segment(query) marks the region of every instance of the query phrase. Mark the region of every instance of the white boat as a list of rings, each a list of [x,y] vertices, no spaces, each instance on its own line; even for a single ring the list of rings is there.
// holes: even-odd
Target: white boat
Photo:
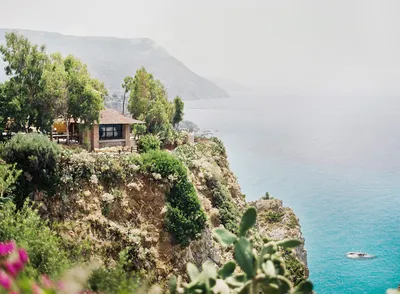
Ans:
[[[372,259],[376,257],[375,255],[371,255],[366,253],[360,252],[348,252],[346,255],[347,258],[354,259]]]

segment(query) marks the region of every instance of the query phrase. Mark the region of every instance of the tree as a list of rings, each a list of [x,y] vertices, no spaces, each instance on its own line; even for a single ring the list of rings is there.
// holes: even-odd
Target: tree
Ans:
[[[173,126],[175,127],[183,120],[184,112],[184,103],[180,97],[178,96],[173,100],[174,106],[174,113],[172,121]]]
[[[48,56],[45,51],[45,46],[32,45],[25,37],[16,33],[7,33],[6,38],[6,45],[0,46],[0,51],[6,64],[5,70],[10,79],[4,83],[0,85],[0,119],[3,124],[12,117],[14,131],[26,131],[32,126],[36,126],[39,130],[52,132],[54,118],[62,117],[67,125],[67,142],[69,141],[68,134],[68,121],[73,118],[86,128],[98,121],[100,112],[104,107],[104,97],[108,94],[103,83],[91,77],[86,65],[76,58],[70,55],[64,59],[59,52]]]
[[[146,71],[144,67],[143,67],[137,71],[133,80],[130,84],[130,90],[131,94],[128,103],[128,109],[132,116],[139,119],[144,119],[148,110],[153,94],[150,92],[154,90],[154,79],[152,75]]]
[[[13,86],[11,81],[7,81],[0,85],[0,119],[1,127],[6,126],[8,119],[12,117],[14,122],[11,126],[11,131],[17,131],[25,129],[26,124],[26,119],[27,115],[22,109],[24,105],[22,99],[16,92]]]
[[[146,121],[147,133],[161,134],[161,137],[166,137],[170,132],[173,113],[173,105],[168,100],[167,93],[164,86],[159,80],[155,80],[152,75],[145,70],[145,68],[142,68],[136,71],[135,77],[131,80],[127,78],[123,81],[132,81],[128,84],[124,83],[130,87],[130,95],[128,107],[129,112],[136,118]]]
[[[123,81],[122,87],[124,90],[123,101],[122,110],[122,114],[125,114],[125,107],[126,95],[132,88],[133,82],[133,78],[129,76],[128,76],[124,78],[124,83]]]
[[[43,95],[43,84],[41,81],[43,72],[49,60],[45,50],[45,45],[39,47],[30,43],[28,39],[23,36],[13,32],[14,33],[6,33],[6,45],[0,45],[0,52],[6,65],[5,72],[10,78],[3,87],[3,103],[11,108],[1,108],[3,120],[9,116],[14,119],[14,128],[17,130],[28,130],[30,126],[35,125],[41,130],[46,128],[51,120],[48,110],[49,106],[48,102]]]
[[[63,117],[68,127],[68,75],[65,70],[64,61],[60,53],[55,53],[50,56],[50,61],[44,70],[42,78],[44,86],[44,95],[52,104],[52,119]],[[67,143],[69,140],[69,133],[67,127]],[[53,128],[51,127],[50,133],[52,138]]]
[[[84,64],[78,59],[71,55],[70,55],[65,58],[64,63],[65,71],[67,72],[68,78],[67,89],[68,103],[67,122],[72,117],[75,121],[79,120],[80,124],[83,128],[87,128],[95,122],[99,120],[100,111],[104,108],[104,97],[108,94],[103,83],[91,77],[86,65]]]

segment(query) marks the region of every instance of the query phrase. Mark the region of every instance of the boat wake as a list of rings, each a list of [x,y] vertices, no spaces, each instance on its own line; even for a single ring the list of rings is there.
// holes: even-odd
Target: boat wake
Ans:
[[[361,252],[348,252],[346,255],[347,258],[352,259],[371,259],[376,258],[376,256]]]

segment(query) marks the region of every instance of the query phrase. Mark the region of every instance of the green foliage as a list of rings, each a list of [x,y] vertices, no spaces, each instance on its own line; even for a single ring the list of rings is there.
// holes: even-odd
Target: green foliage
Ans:
[[[12,119],[11,129],[15,131],[28,131],[31,126],[36,126],[41,132],[50,132],[55,118],[62,117],[68,122],[70,118],[79,119],[82,125],[87,127],[99,118],[99,113],[103,108],[104,98],[107,93],[103,84],[90,76],[87,66],[73,56],[64,59],[59,52],[48,56],[44,45],[39,46],[31,44],[27,38],[16,33],[6,33],[6,44],[0,46],[0,51],[6,64],[5,70],[10,79],[0,86],[0,113],[1,125],[5,124],[8,118]]]
[[[221,139],[220,139],[216,137],[211,137],[210,140],[211,141],[215,143],[215,147],[214,148],[213,153],[217,154],[226,155],[226,150],[224,145]]]
[[[168,101],[167,93],[164,87],[160,81],[154,79],[152,75],[143,68],[136,71],[134,79],[125,78],[125,81],[123,85],[126,93],[130,91],[130,96],[128,104],[128,110],[135,118],[146,121],[147,133],[158,134],[165,138],[171,127],[171,123],[174,109],[173,104]]]
[[[140,136],[146,134],[146,131],[147,129],[145,124],[133,124],[132,123],[131,128],[133,132],[136,136]]]
[[[181,161],[176,158],[168,153],[164,151],[150,151],[150,152],[142,154],[142,165],[141,170],[151,173],[159,173],[163,178],[167,178],[170,175],[177,177],[179,181],[183,180],[187,180],[187,172]]]
[[[240,236],[245,236],[247,231],[256,224],[256,217],[257,213],[255,208],[253,207],[249,207],[251,208],[247,209],[242,218],[240,225],[239,232]]]
[[[208,139],[202,139],[202,140],[192,145],[187,144],[180,146],[174,150],[176,155],[185,165],[191,169],[196,168],[201,168],[201,162],[205,160],[205,159],[214,160],[218,165],[223,166],[223,160],[226,156],[224,148],[222,142],[217,143],[212,140]]]
[[[285,262],[285,266],[287,271],[287,275],[290,280],[293,281],[294,285],[296,286],[307,279],[307,270],[304,264],[298,260],[290,250],[284,249],[283,252],[283,256],[282,256]]]
[[[214,230],[214,234],[219,243],[224,246],[228,246],[234,243],[237,239],[236,235],[227,230],[223,228],[217,228]]]
[[[171,188],[167,196],[167,210],[165,223],[167,231],[172,234],[174,242],[185,246],[192,240],[197,238],[205,228],[206,216],[202,209],[194,187],[188,178],[186,169],[180,160],[164,151],[151,151],[142,155],[142,162],[143,160],[142,170],[149,173],[155,173],[160,174],[162,178],[169,178],[171,182]]]
[[[62,242],[55,232],[51,231],[46,221],[41,219],[36,210],[32,209],[26,202],[21,209],[17,210],[15,206],[12,202],[8,201],[0,206],[0,242],[11,240],[15,240],[18,245],[24,247],[28,252],[30,261],[27,266],[26,272],[27,276],[36,279],[42,274],[46,274],[52,277],[57,277],[66,269],[70,266],[67,253],[61,248]]]
[[[41,129],[47,129],[52,122],[51,111],[51,103],[44,93],[42,78],[43,71],[49,61],[45,51],[45,46],[32,45],[28,39],[16,33],[6,33],[6,45],[0,45],[0,52],[6,65],[5,72],[10,79],[2,85],[0,101],[0,115],[3,119],[2,124],[5,124],[5,120],[10,116],[13,120],[13,130],[20,131],[20,130],[27,131],[30,126],[34,125]]]
[[[56,165],[58,156],[60,152],[60,148],[55,142],[51,142],[46,136],[32,133],[30,134],[18,134],[11,139],[3,148],[1,156],[8,163],[16,163],[16,167],[24,172],[23,176],[19,177],[18,186],[16,193],[16,202],[18,206],[22,205],[25,199],[30,193],[38,191],[52,191],[56,183]]]
[[[238,228],[237,224],[240,217],[239,212],[230,195],[226,187],[222,183],[220,179],[215,176],[206,177],[206,185],[210,190],[212,194],[212,205],[219,209],[219,219],[221,223],[227,229],[233,233],[236,233]]]
[[[91,77],[90,73],[87,68],[87,65],[83,63],[78,59],[71,55],[69,55],[64,60],[64,64],[65,70],[68,76],[68,81],[67,85],[68,91],[68,107],[67,118],[73,118],[76,120],[80,119],[80,125],[87,128],[94,122],[99,120],[100,111],[104,108],[104,98],[107,94],[104,84],[98,80]]]
[[[157,136],[150,134],[145,135],[141,136],[138,142],[138,150],[140,153],[144,153],[153,150],[159,150],[160,148],[161,142]]]
[[[173,126],[175,127],[183,120],[184,112],[184,103],[181,98],[182,97],[176,96],[173,101],[174,105],[174,112],[173,116],[172,121]]]
[[[133,86],[133,83],[134,79],[132,77],[128,76],[126,78],[125,76],[123,83],[122,82],[122,87],[124,90],[123,100],[122,111],[123,115],[125,113],[126,97],[126,96],[130,90]]]
[[[127,155],[113,156],[110,154],[99,154],[83,152],[81,153],[75,153],[68,151],[64,151],[58,159],[57,178],[62,185],[59,186],[58,191],[63,197],[68,197],[72,190],[77,190],[81,189],[81,185],[85,182],[95,186],[101,184],[106,186],[109,188],[117,187],[122,184],[126,183],[127,178],[134,176],[137,172],[141,163],[141,158],[136,155]]]
[[[250,240],[243,236],[235,236],[225,229],[218,228],[213,230],[213,235],[224,246],[234,246],[234,261],[229,261],[219,270],[210,262],[203,263],[201,273],[193,264],[188,264],[188,269],[190,282],[181,285],[181,277],[171,279],[170,290],[171,294],[180,293],[244,293],[253,294],[264,293],[268,294],[281,293],[311,294],[313,287],[312,283],[308,281],[299,282],[295,289],[292,284],[286,277],[288,273],[285,264],[285,260],[278,248],[295,246],[300,243],[292,240],[286,240],[279,242],[272,242],[264,243],[259,253],[254,249]],[[255,208],[249,208],[242,217],[241,226],[241,234],[244,235],[255,223]],[[236,270],[237,264],[241,271]]]
[[[110,213],[112,206],[111,208],[112,204],[110,203],[104,203],[103,205],[102,203],[101,211],[102,215],[106,217],[108,217]]]
[[[268,191],[267,193],[266,191],[265,196],[262,197],[263,200],[267,200],[271,199],[271,197]]]
[[[288,226],[291,229],[293,229],[297,227],[298,225],[299,227],[299,223],[298,220],[294,214],[293,214],[291,215],[290,216]]]
[[[47,63],[42,75],[42,82],[44,86],[44,96],[48,102],[48,103],[52,104],[52,114],[51,116],[53,120],[61,116],[66,120],[69,117],[67,116],[68,110],[68,75],[65,70],[64,61],[60,53],[55,53],[50,56],[50,61]],[[54,123],[51,120],[49,128]]]
[[[281,221],[283,216],[284,216],[284,213],[280,211],[279,211],[270,210],[266,212],[265,215],[266,220],[271,223],[276,223]]]
[[[88,288],[96,293],[123,294],[137,293],[137,291],[140,286],[141,277],[133,272],[126,269],[129,262],[127,250],[120,252],[119,259],[115,267],[109,268],[103,267],[94,271],[91,276],[88,283]]]
[[[184,144],[188,144],[189,140],[189,134],[185,131],[181,131],[173,129],[172,129],[168,136],[163,139],[161,148],[166,149],[173,150],[179,146],[183,145]]]
[[[18,179],[21,173],[21,171],[17,169],[16,168],[16,164],[7,164],[0,159],[0,202],[2,202],[3,198],[6,194],[10,194],[14,188],[14,186]]]

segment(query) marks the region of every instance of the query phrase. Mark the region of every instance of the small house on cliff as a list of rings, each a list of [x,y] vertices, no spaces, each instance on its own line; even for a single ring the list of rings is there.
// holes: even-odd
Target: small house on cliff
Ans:
[[[109,147],[124,147],[124,149],[130,149],[131,147],[135,147],[136,141],[131,135],[131,124],[144,124],[144,122],[128,117],[112,109],[105,109],[100,112],[100,118],[99,122],[95,122],[89,130],[81,132],[79,126],[79,121],[71,120],[67,126],[65,122],[61,120],[54,121],[54,133],[53,138],[60,142],[60,140],[66,140],[68,135],[70,140],[73,140],[79,142],[89,142],[91,151],[102,148]]]
[[[120,146],[130,148],[134,142],[132,142],[133,138],[131,138],[131,124],[144,124],[144,122],[126,116],[122,114],[115,110],[109,109],[101,110],[99,122],[94,124],[92,128],[85,133],[84,136],[91,144],[91,149],[92,151],[99,148],[112,147]]]

